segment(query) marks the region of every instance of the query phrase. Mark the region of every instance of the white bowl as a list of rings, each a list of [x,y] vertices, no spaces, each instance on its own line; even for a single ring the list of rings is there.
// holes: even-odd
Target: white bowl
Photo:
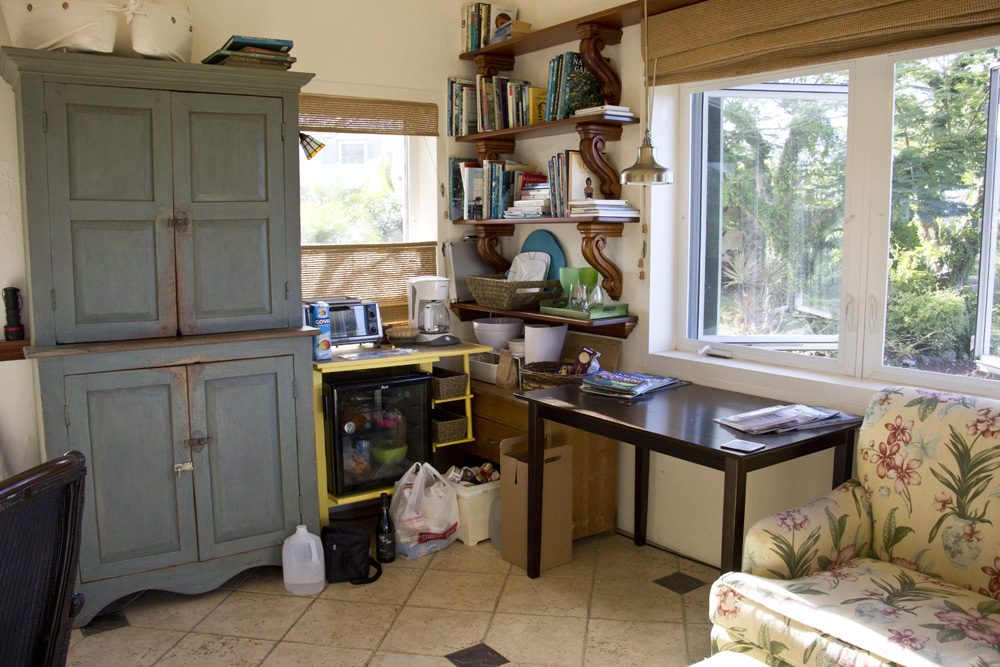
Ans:
[[[489,345],[496,351],[506,348],[509,340],[520,337],[523,331],[523,321],[516,318],[481,318],[473,321],[473,328],[476,339],[480,344]]]
[[[514,356],[525,356],[525,340],[522,338],[518,339],[512,339],[508,341],[508,345],[511,352]]]

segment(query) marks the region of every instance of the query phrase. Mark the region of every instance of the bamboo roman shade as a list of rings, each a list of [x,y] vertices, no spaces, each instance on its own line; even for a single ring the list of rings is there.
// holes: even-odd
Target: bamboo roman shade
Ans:
[[[355,245],[304,245],[301,249],[302,298],[310,299],[344,296],[378,301],[383,323],[400,322],[407,320],[406,278],[417,276],[437,275],[437,242],[423,242],[419,243],[395,243]]]
[[[649,17],[649,60],[657,62],[657,83],[662,84],[716,79],[835,61],[996,35],[1000,34],[1000,0],[756,0],[707,0]]]
[[[436,104],[405,101],[311,94],[299,94],[299,126],[302,131],[420,136],[438,136],[438,110]]]

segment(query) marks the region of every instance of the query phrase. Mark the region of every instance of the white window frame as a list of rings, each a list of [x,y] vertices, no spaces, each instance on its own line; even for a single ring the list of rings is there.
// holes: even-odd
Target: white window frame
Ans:
[[[676,89],[677,116],[676,135],[678,174],[675,199],[676,241],[674,273],[651,272],[650,321],[673,324],[671,345],[661,347],[662,339],[650,335],[650,353],[671,356],[670,349],[685,353],[685,360],[701,363],[704,358],[691,356],[706,345],[706,341],[688,338],[688,319],[692,314],[688,299],[690,278],[699,268],[692,265],[690,221],[691,191],[691,94],[838,70],[849,71],[848,113],[851,122],[847,147],[847,179],[845,195],[839,350],[835,360],[714,342],[711,347],[732,353],[732,361],[706,360],[705,364],[731,364],[733,368],[782,376],[808,377],[810,373],[821,374],[836,384],[868,387],[874,382],[932,387],[944,390],[992,394],[998,390],[998,381],[883,366],[886,297],[888,286],[889,235],[893,133],[893,102],[894,66],[896,62],[998,46],[996,37],[808,67],[730,79],[679,85]],[[660,306],[651,300],[667,286],[675,287],[673,306]],[[667,212],[656,204],[663,199],[653,194],[653,221]],[[670,246],[654,242],[653,249]]]

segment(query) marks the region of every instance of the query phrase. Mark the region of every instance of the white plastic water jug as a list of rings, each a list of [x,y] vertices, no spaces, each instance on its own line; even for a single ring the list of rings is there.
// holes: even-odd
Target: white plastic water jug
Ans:
[[[325,585],[325,571],[322,544],[319,537],[308,532],[306,525],[298,525],[295,532],[284,541],[282,553],[283,576],[285,589],[296,595],[306,596],[322,592]]]

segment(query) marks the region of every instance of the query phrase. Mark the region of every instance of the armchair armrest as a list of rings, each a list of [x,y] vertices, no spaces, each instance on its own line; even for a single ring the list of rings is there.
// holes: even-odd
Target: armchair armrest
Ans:
[[[742,568],[744,572],[775,579],[794,579],[806,576],[820,570],[832,569],[856,557],[869,557],[872,541],[873,527],[869,500],[858,479],[851,479],[824,496],[801,507],[787,510],[762,519],[751,526],[744,541]]]

